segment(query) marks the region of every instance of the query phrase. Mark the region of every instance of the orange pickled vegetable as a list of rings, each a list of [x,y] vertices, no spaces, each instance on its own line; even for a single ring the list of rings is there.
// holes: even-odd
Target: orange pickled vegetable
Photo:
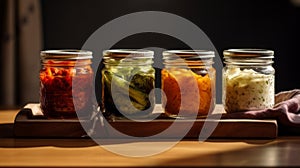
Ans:
[[[170,69],[162,69],[162,89],[166,96],[162,98],[162,103],[165,108],[166,114],[170,116],[177,116],[180,110],[181,110],[180,114],[183,116],[194,116],[197,112],[196,116],[206,115],[210,112],[210,107],[214,105],[214,99],[214,94],[212,88],[214,85],[214,76],[209,76],[209,74],[197,74],[191,70],[185,69],[172,68]],[[195,100],[197,97],[199,100]]]

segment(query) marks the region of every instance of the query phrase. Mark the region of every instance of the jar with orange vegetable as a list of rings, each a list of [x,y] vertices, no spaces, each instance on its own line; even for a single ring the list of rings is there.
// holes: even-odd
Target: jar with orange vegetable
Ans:
[[[198,50],[169,50],[163,52],[163,58],[165,66],[161,73],[162,75],[162,89],[163,93],[162,100],[162,105],[164,108],[166,115],[177,118],[194,118],[207,115],[212,112],[215,106],[215,80],[216,72],[212,65],[213,65],[214,51]]]
[[[64,119],[68,118],[87,117],[91,114],[92,110],[92,106],[93,78],[93,71],[91,67],[92,52],[88,51],[78,50],[48,50],[46,51],[41,51],[41,62],[42,66],[40,72],[40,106],[43,113],[47,118],[60,118]]]

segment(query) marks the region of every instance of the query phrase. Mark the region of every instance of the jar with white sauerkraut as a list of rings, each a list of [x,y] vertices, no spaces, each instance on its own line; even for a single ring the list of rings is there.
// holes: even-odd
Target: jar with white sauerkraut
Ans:
[[[274,101],[275,89],[274,85],[275,75],[275,71],[272,65],[273,63],[274,53],[272,50],[258,49],[230,49],[223,52],[224,58],[225,67],[223,69],[223,95],[222,99],[225,111],[228,113],[238,112],[252,110],[258,110],[268,108],[272,108],[274,105],[275,99]]]

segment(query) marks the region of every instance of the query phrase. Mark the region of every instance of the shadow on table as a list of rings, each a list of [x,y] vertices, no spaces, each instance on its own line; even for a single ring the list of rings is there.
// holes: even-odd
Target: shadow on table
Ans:
[[[176,165],[177,167],[198,166],[210,166],[216,167],[220,166],[231,167],[239,167],[243,166],[250,167],[264,167],[269,166],[273,167],[277,166],[281,167],[286,166],[299,166],[300,164],[299,154],[300,148],[300,141],[294,140],[288,141],[271,143],[266,145],[256,145],[252,147],[247,147],[221,152],[211,152],[206,150],[202,152],[200,151],[198,155],[186,155],[179,159],[171,159],[165,162],[157,163],[160,165]]]

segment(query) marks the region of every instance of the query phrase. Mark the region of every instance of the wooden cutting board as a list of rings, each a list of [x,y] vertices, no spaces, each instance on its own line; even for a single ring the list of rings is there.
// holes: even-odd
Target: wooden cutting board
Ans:
[[[207,120],[203,119],[189,120],[176,120],[167,118],[159,118],[146,122],[137,122],[129,120],[117,120],[113,122],[104,122],[100,124],[96,124],[96,135],[100,137],[109,138],[122,138],[126,135],[136,137],[148,137],[152,136],[155,137],[159,135],[159,138],[177,138],[183,135],[185,138],[192,139],[198,139],[200,134],[204,138],[208,137],[209,138],[263,138],[265,139],[276,138],[278,130],[276,120],[263,120],[241,119],[213,119]],[[88,137],[86,132],[81,125],[84,124],[85,128],[95,126],[94,121],[86,120],[80,121],[76,119],[46,119],[40,116],[38,117],[32,115],[32,108],[23,108],[16,116],[14,124],[14,134],[16,137],[43,138],[81,138]],[[224,112],[222,105],[217,104],[214,113],[220,113]],[[162,113],[162,109],[160,105],[156,105],[154,113]],[[31,104],[31,107],[37,108],[39,104]]]

